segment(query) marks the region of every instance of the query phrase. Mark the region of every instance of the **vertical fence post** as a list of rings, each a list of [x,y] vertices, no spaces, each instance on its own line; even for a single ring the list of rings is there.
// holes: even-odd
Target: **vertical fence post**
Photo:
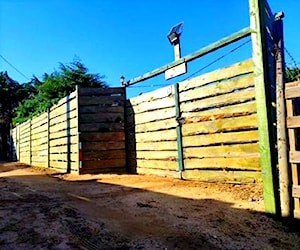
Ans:
[[[50,166],[50,110],[48,107],[47,112],[47,168],[51,167]]]
[[[20,162],[21,161],[20,146],[20,125],[18,125],[18,161]]]
[[[31,131],[32,123],[32,119],[30,119],[29,122],[29,165],[33,164],[32,163],[32,135]]]
[[[180,106],[179,88],[179,84],[177,82],[174,86],[175,107],[177,124],[176,129],[177,140],[177,144],[178,160],[177,158],[178,166],[178,170],[180,175],[180,179],[182,179],[182,173],[184,170],[184,159],[183,152],[182,133],[182,122]]]
[[[276,93],[277,127],[278,160],[279,172],[280,199],[281,211],[281,216],[286,217],[291,217],[291,208],[290,204],[291,200],[291,192],[290,175],[291,177],[288,161],[287,136],[286,129],[286,119],[285,100],[284,95],[285,71],[284,49],[283,30],[283,21],[282,19],[284,16],[282,12],[276,15],[274,25],[275,34],[274,39],[275,39],[276,57]]]
[[[265,39],[265,32],[266,28],[265,19],[266,12],[265,11],[265,0],[249,0],[250,14],[250,26],[252,30],[251,36],[252,42],[252,50],[254,66],[255,96],[257,109],[258,125],[259,141],[261,160],[261,167],[263,183],[263,188],[265,207],[265,212],[272,214],[278,214],[278,199],[277,201],[278,194],[275,185],[275,177],[274,173],[276,169],[276,161],[271,153],[274,149],[275,145],[273,145],[272,133],[271,129],[272,127],[270,107],[271,107],[270,96],[268,89],[270,87],[266,84],[270,84],[268,74],[268,63],[267,54],[268,50]]]

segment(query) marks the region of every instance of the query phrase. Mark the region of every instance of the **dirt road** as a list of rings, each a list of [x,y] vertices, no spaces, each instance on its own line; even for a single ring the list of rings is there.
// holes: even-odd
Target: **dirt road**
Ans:
[[[110,175],[88,175],[80,176],[56,174],[48,170],[7,163],[0,165],[0,249],[182,249],[300,249],[300,233],[292,230],[262,213],[263,209],[262,191],[260,185],[219,184],[184,181],[148,176]]]

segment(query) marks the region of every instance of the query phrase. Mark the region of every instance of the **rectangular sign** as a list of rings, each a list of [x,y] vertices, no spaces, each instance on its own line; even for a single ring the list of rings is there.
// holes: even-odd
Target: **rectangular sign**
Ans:
[[[178,65],[165,71],[165,79],[167,80],[178,76],[186,73],[187,71],[186,63],[185,62],[183,63]]]

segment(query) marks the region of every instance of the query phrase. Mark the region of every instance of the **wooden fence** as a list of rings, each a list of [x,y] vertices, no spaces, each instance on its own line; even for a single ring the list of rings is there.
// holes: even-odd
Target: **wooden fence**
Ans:
[[[136,169],[137,173],[146,173],[170,176],[179,176],[185,179],[195,179],[213,181],[220,180],[250,182],[261,180],[260,157],[258,141],[258,129],[254,86],[253,67],[253,61],[249,60],[187,81],[130,99],[127,105],[128,121],[129,161],[131,167]]]
[[[125,93],[123,88],[99,89],[92,89],[86,88],[77,90],[61,100],[47,112],[24,123],[17,126],[11,131],[12,147],[12,154],[16,160],[25,163],[36,166],[54,168],[61,171],[68,172],[91,173],[106,171],[110,169],[121,171],[125,171],[125,154],[120,151],[125,149],[123,122],[124,120],[124,107]]]
[[[300,159],[300,147],[299,142],[300,142],[299,138],[300,134],[300,107],[299,103],[300,93],[300,81],[286,84],[285,91],[286,104],[287,114],[287,124],[289,139],[289,160],[291,165],[292,181],[292,194],[294,206],[293,211],[294,217],[300,219],[300,178],[299,180],[300,173],[299,169]]]

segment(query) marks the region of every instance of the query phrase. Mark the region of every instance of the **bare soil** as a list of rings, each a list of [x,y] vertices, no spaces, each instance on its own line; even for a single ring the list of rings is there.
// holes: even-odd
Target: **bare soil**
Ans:
[[[300,234],[296,226],[292,227],[270,217],[263,213],[264,209],[261,186],[257,184],[242,185],[238,184],[206,183],[151,176],[123,175],[85,175],[81,176],[56,173],[47,169],[33,167],[12,163],[1,163],[0,168],[0,249],[125,249],[300,249]]]

